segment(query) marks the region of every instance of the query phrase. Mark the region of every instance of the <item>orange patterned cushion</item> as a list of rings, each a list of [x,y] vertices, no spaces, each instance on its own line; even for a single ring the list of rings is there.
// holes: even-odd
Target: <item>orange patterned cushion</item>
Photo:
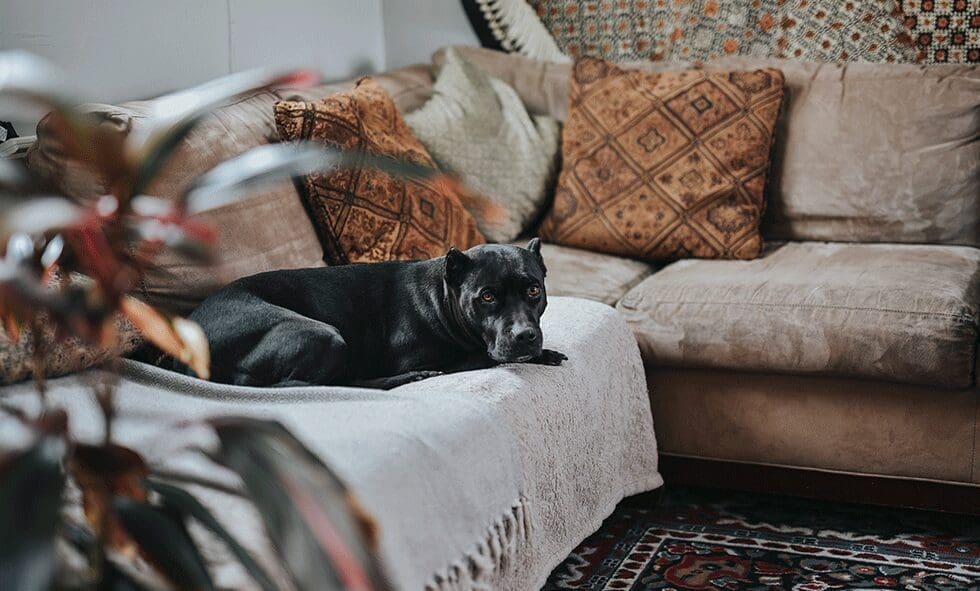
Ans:
[[[660,73],[625,70],[597,58],[580,58],[572,70],[569,113],[564,130],[562,151],[563,163],[554,204],[541,227],[542,238],[561,244],[644,259],[713,258],[754,259],[763,246],[759,227],[774,127],[783,97],[783,75],[775,68],[748,72],[708,72],[696,70]]]
[[[443,255],[452,246],[464,249],[485,242],[471,215],[464,209],[456,195],[443,186],[421,180],[397,178],[366,166],[310,175],[302,180],[300,190],[317,228],[328,263],[335,264],[430,258]],[[392,99],[379,84],[365,77],[351,91],[339,93],[314,102],[278,102],[275,107],[276,123],[281,140],[306,140],[321,141],[352,149],[361,149],[374,154],[401,158],[435,168],[434,161],[408,128]]]

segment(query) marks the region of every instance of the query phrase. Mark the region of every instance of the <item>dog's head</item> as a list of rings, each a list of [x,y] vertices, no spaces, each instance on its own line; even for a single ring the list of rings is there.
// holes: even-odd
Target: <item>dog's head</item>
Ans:
[[[524,248],[514,246],[491,244],[476,246],[464,252],[452,248],[445,257],[445,280],[450,296],[456,300],[466,329],[485,343],[488,355],[496,362],[521,362],[540,355],[542,348],[542,333],[539,322],[547,304],[544,281],[546,270],[540,251],[540,241],[535,238]]]

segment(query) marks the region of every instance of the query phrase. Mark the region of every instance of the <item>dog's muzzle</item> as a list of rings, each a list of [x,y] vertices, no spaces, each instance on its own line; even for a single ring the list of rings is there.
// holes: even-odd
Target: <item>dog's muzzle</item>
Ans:
[[[540,328],[532,325],[524,325],[509,330],[506,335],[498,335],[492,346],[488,348],[488,354],[495,361],[500,363],[519,362],[525,362],[541,354],[542,348],[542,334]]]

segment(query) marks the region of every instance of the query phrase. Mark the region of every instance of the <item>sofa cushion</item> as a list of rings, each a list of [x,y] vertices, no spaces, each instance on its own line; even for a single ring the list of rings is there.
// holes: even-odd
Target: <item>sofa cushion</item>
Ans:
[[[362,263],[439,257],[453,246],[465,249],[484,242],[474,219],[462,205],[458,195],[448,185],[417,178],[399,178],[371,167],[355,166],[349,168],[312,173],[302,178],[300,191],[315,224],[328,261],[332,264]],[[432,158],[408,127],[393,100],[379,84],[370,78],[363,78],[350,90],[311,102],[282,101],[275,105],[276,124],[281,141],[311,141],[398,159],[435,168]]]
[[[219,269],[198,265],[166,252],[156,261],[157,266],[144,276],[143,296],[147,301],[170,312],[185,313],[192,309],[205,297],[226,283],[243,276],[275,269],[323,266],[323,250],[293,183],[286,181],[267,186],[241,201],[211,209],[198,215],[201,220],[214,226],[219,233],[218,254],[221,265]],[[251,148],[277,141],[273,107],[279,99],[317,99],[349,88],[353,82],[340,82],[301,90],[287,89],[257,93],[237,99],[214,110],[184,139],[146,193],[173,199],[194,178],[218,164]],[[76,162],[67,158],[43,119],[38,128],[38,140],[28,152],[28,166],[50,184],[76,200],[85,201],[106,193],[105,183]],[[401,110],[411,110],[423,103],[431,93],[431,76],[427,66],[413,66],[381,74],[375,78],[391,95]],[[105,127],[123,136],[145,124],[152,101],[135,101],[118,105],[84,105],[82,109],[101,118]]]
[[[708,61],[702,66],[708,70],[776,68],[784,73],[787,92],[785,113],[776,129],[775,148],[763,232],[767,238],[793,240],[826,240],[856,242],[923,242],[980,246],[980,111],[980,65],[935,64],[931,65],[853,63],[842,65],[764,58],[740,57]],[[569,65],[541,61],[480,48],[458,48],[462,55],[492,76],[500,78],[512,85],[533,113],[550,114],[563,121],[567,117]],[[690,62],[644,62],[628,64],[651,72],[690,67]],[[437,68],[445,59],[442,49],[432,57]]]
[[[546,291],[549,296],[573,296],[598,301],[612,306],[632,288],[654,271],[654,267],[647,263],[616,256],[603,254],[575,248],[546,243],[542,243],[541,250],[547,269],[546,282]],[[519,246],[525,246],[527,242],[513,242]]]
[[[504,82],[491,78],[450,49],[447,67],[442,69],[433,88],[433,97],[423,106],[405,117],[406,122],[442,169],[461,175],[467,186],[499,205],[503,215],[485,215],[482,207],[471,207],[464,195],[463,202],[488,240],[495,242],[512,241],[539,219],[551,196],[552,183],[559,153],[560,125],[555,118],[548,116],[530,116],[516,92]]]
[[[973,382],[980,290],[980,249],[969,247],[879,244],[786,243],[754,261],[740,262],[686,260],[671,264],[630,291],[617,306],[635,330],[646,361],[655,365],[705,367],[772,372],[824,374],[881,379],[954,388],[969,387]]]
[[[748,71],[708,72],[693,70],[653,73],[622,69],[606,61],[589,57],[577,60],[572,71],[570,111],[562,136],[562,166],[553,206],[541,225],[542,238],[557,243],[648,260],[671,260],[690,257],[752,259],[761,252],[762,240],[759,230],[773,132],[783,96],[783,75],[776,69]]]
[[[323,251],[302,203],[291,186],[280,186],[203,212],[196,217],[216,230],[216,265],[203,265],[165,249],[155,260],[154,265],[145,272],[137,295],[150,304],[173,313],[188,314],[203,300],[226,284],[241,277],[272,270],[325,266]]]

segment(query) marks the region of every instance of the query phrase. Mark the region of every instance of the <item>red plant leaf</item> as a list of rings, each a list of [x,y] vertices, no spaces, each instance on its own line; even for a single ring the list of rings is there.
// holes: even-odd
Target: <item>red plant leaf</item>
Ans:
[[[210,375],[210,355],[206,337],[198,325],[192,321],[181,318],[169,319],[144,302],[127,295],[121,300],[120,310],[145,338],[164,352],[190,367],[201,379],[208,379]]]

